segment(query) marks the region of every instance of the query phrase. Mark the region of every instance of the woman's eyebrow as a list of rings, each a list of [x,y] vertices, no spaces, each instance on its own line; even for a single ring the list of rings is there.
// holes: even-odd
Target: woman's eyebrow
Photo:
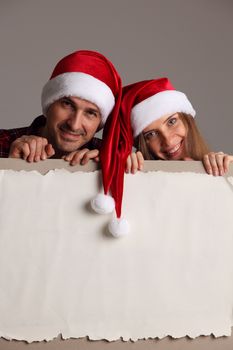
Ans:
[[[143,136],[144,136],[153,131],[156,131],[156,129],[152,129],[150,130],[149,130],[145,132],[143,132]]]
[[[177,112],[173,114],[168,117],[164,122],[165,123],[177,113]]]

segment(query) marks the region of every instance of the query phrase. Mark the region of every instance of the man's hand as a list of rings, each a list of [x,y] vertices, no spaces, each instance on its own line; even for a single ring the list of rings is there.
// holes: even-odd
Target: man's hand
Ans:
[[[142,153],[139,151],[135,153],[133,152],[129,155],[126,162],[125,171],[126,173],[130,173],[135,174],[138,170],[142,170],[143,168],[144,163],[144,159]]]
[[[99,161],[99,150],[96,149],[92,150],[85,148],[86,149],[79,150],[72,152],[67,155],[63,157],[64,160],[69,162],[72,166],[77,164],[84,165],[88,163],[88,161],[92,159],[93,160],[97,162]]]
[[[210,152],[203,157],[203,164],[207,173],[216,176],[222,176],[228,171],[230,162],[233,162],[233,156],[231,155],[224,154],[223,152],[219,152],[215,153],[216,152]]]
[[[51,144],[48,144],[48,140],[45,138],[37,136],[32,135],[28,136],[25,135],[15,140],[11,145],[9,155],[8,157],[13,158],[21,158],[29,162],[37,162],[41,160],[44,160],[51,157],[55,154],[55,152]]]

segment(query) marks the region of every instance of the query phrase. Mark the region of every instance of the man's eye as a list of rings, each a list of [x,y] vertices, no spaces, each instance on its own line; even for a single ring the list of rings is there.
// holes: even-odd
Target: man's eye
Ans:
[[[169,125],[173,125],[177,122],[177,118],[174,117],[174,118],[169,119],[168,122]]]
[[[61,103],[62,105],[67,108],[68,107],[69,108],[73,108],[73,105],[72,104],[69,100],[63,99],[62,98]]]
[[[155,139],[158,135],[158,132],[154,130],[153,130],[151,131],[150,131],[144,134],[145,139],[148,141]]]
[[[88,115],[91,117],[97,117],[97,115],[98,115],[96,111],[92,110],[88,110],[87,112],[87,116]]]

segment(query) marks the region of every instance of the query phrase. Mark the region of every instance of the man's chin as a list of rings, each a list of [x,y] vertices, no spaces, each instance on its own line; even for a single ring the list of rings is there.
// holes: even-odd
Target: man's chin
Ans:
[[[56,147],[56,154],[59,154],[61,156],[66,155],[70,153],[78,150],[82,147],[84,143],[74,144],[68,143],[58,143]]]

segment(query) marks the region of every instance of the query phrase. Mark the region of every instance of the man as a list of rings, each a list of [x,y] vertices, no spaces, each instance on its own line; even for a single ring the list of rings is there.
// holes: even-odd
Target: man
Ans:
[[[121,80],[116,70],[110,61],[102,55],[96,52],[82,50],[84,51],[77,51],[63,58],[56,66],[49,81],[44,86],[41,99],[43,112],[44,115],[39,117],[34,120],[30,127],[10,130],[0,130],[0,157],[22,158],[30,162],[43,160],[49,158],[62,158],[67,161],[72,165],[80,163],[85,164],[90,159],[98,159],[100,144],[100,140],[94,138],[95,133],[104,126],[107,118],[111,113],[111,118],[116,119],[119,111],[119,101],[121,97]]]

